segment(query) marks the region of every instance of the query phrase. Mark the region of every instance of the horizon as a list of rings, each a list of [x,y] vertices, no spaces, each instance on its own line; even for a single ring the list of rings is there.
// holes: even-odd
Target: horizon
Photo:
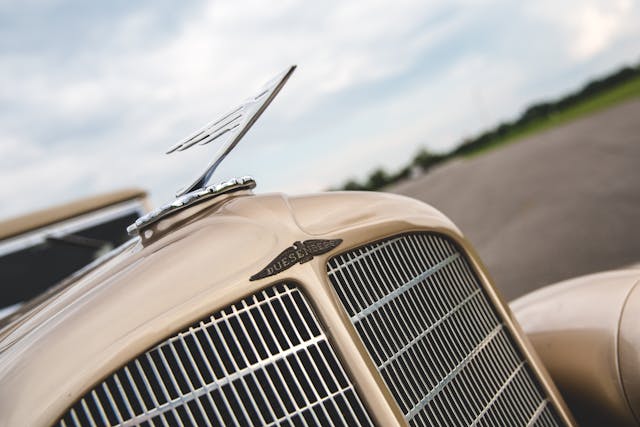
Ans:
[[[150,192],[155,206],[172,199],[172,194],[202,170],[214,153],[208,145],[167,157],[164,150],[253,93],[267,79],[292,62],[299,68],[271,106],[220,168],[215,181],[241,175],[255,175],[259,191],[311,192],[335,187],[353,178],[361,179],[378,167],[392,171],[407,163],[421,147],[436,152],[448,151],[466,139],[520,115],[530,104],[560,97],[585,85],[588,81],[640,60],[638,49],[640,6],[632,1],[577,1],[561,5],[546,1],[527,6],[499,0],[477,4],[434,2],[429,4],[402,2],[392,9],[343,4],[304,6],[289,1],[268,8],[258,2],[245,11],[233,3],[175,5],[168,3],[116,3],[108,7],[63,0],[44,6],[28,3],[12,7],[0,5],[3,39],[0,60],[5,89],[0,96],[0,134],[2,138],[2,196],[11,202],[0,207],[0,220],[81,197],[126,187],[141,187]]]

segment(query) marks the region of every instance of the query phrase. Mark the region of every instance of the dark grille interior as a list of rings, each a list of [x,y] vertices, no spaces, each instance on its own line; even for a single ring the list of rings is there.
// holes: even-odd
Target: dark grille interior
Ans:
[[[292,285],[280,284],[242,300],[185,329],[134,359],[88,392],[59,421],[58,426],[125,425],[160,426],[171,425],[313,426],[317,425],[368,426],[372,423],[350,381],[338,360],[309,304],[302,293]]]
[[[497,314],[464,256],[447,238],[437,234],[414,233],[401,235],[355,249],[332,258],[327,267],[331,283],[384,380],[411,426],[445,425],[451,426],[498,425],[531,425],[552,426],[561,425],[556,411],[542,391],[528,364],[513,342],[509,331]]]

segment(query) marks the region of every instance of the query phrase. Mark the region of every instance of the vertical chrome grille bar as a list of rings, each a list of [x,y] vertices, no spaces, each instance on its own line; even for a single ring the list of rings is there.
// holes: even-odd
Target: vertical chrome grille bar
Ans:
[[[150,384],[146,374],[140,363],[139,359],[135,359],[134,364],[137,371],[143,380],[146,390],[146,391],[151,398],[154,406],[155,407],[161,406]],[[165,414],[161,414],[161,419],[165,425],[168,424]],[[117,422],[123,422],[120,418]]]
[[[295,412],[300,412],[301,408],[295,400],[294,393],[287,383],[280,366],[276,366],[275,371],[277,374],[279,383],[283,384],[288,398],[291,405],[295,406]],[[277,337],[279,335],[270,323],[262,307],[259,311],[262,320],[265,325],[267,325],[267,330],[272,340],[277,348],[277,352],[283,352],[287,349],[283,348]],[[287,364],[287,368],[290,370],[291,368],[285,358],[283,363]],[[306,420],[302,419],[303,425],[308,425]],[[300,387],[299,383],[295,383],[295,387]]]
[[[292,348],[295,344],[292,343],[285,331],[285,328],[275,311],[273,305],[271,304],[266,306],[275,322],[277,331],[284,337],[288,348]],[[292,374],[292,378],[294,382],[294,387],[298,389],[304,401],[303,406],[294,401],[298,411],[303,410],[300,408],[310,408],[311,404],[302,390],[302,386],[296,376]],[[293,394],[292,389],[284,378],[283,371],[284,370],[278,369],[278,371],[284,384],[289,389],[291,394]],[[287,371],[293,372],[290,360],[286,359],[283,361],[287,366]],[[303,419],[303,424],[308,425],[306,420]],[[316,415],[312,412],[313,417],[317,420]],[[291,356],[295,357],[295,353]],[[280,344],[278,344],[279,348]]]
[[[91,413],[87,405],[86,400],[84,397],[81,401],[81,405],[84,411],[84,413],[88,420],[90,425],[93,427],[96,427],[96,424]]]
[[[229,359],[232,365],[233,372],[238,372],[240,369],[237,364],[226,340],[220,329],[220,325],[215,321],[212,325],[213,329],[218,341],[222,344],[225,354],[229,355]],[[250,418],[244,405],[239,405],[241,411],[244,418],[241,423],[249,423]],[[242,401],[238,393],[238,390],[232,385],[230,385],[230,389],[233,395],[233,398],[238,402]],[[230,376],[224,363],[219,356],[216,356],[226,376]],[[221,313],[221,323],[226,322],[224,309]],[[238,422],[237,415],[236,413],[234,416],[234,421]],[[243,378],[240,376],[240,382],[243,382]],[[211,347],[213,348],[214,344],[210,342]]]
[[[147,352],[144,356],[147,360],[152,369],[154,375],[156,379],[160,379],[161,377],[155,362],[150,355],[150,352]],[[158,381],[162,392],[166,401],[167,402],[171,401],[171,397],[167,388],[163,381]],[[183,427],[182,421],[180,419],[175,408],[171,408],[170,412],[177,421],[180,426]],[[118,423],[123,425],[124,421],[121,415],[118,414]],[[102,384],[106,386],[106,381]]]
[[[312,382],[308,372],[305,369],[301,369],[301,371],[307,384],[312,384]],[[312,387],[311,391],[315,400],[314,403],[321,399],[317,389]],[[304,341],[299,330],[294,330],[296,338],[300,341]],[[291,324],[295,324],[289,312],[285,311],[286,318]],[[303,366],[303,363],[299,355],[296,354],[294,355],[299,366]],[[311,412],[312,416],[315,422],[319,424],[320,422],[316,414],[312,410]],[[325,390],[329,390],[321,375],[319,377]],[[321,408],[326,417],[331,417],[323,405]],[[317,370],[317,366],[315,364],[310,367],[314,370]],[[305,326],[306,332],[312,335],[311,331]],[[308,349],[304,350],[308,357]],[[310,405],[308,398],[306,398],[307,403]],[[284,298],[284,294],[281,298]]]
[[[114,374],[113,378],[116,384],[117,390],[118,394],[119,392],[120,397],[124,403],[128,412],[127,416],[133,416],[134,412],[131,406],[128,398],[124,390],[119,377],[118,373]]]
[[[267,401],[267,397],[262,387],[258,385],[257,389],[261,399],[264,401]],[[258,358],[258,354],[253,343],[249,341],[250,350],[255,358]],[[235,306],[231,306],[232,314],[228,316],[224,314],[226,318],[238,316],[238,312]],[[248,336],[248,332],[241,321],[239,321],[240,328],[242,329],[244,336]],[[254,372],[249,373],[255,384],[260,384]],[[250,361],[245,353],[242,353],[243,360],[246,365],[250,365]],[[266,406],[268,407],[269,415],[273,419],[277,418],[275,414],[270,406]],[[239,348],[240,344],[236,335],[235,332],[231,330],[234,341]],[[259,415],[263,423],[267,424],[267,422],[264,418],[260,413]],[[244,383],[245,387],[247,387],[246,381]]]
[[[175,374],[172,370],[168,362],[164,353],[163,349],[159,347],[156,352],[160,358],[161,366],[168,375],[170,379],[170,382],[174,389],[174,390],[179,391],[180,387],[177,381]],[[195,421],[191,410],[187,404],[187,402],[179,392],[178,394],[178,399],[181,403],[190,422],[195,424]],[[127,418],[132,418],[135,416],[132,412]],[[176,412],[176,416],[179,420],[181,418]],[[125,425],[127,423],[122,423]],[[171,401],[171,398],[168,400]]]
[[[483,424],[500,425],[526,425],[539,419],[552,426],[562,425],[559,418],[514,342],[509,330],[498,316],[483,288],[465,257],[447,237],[433,233],[410,233],[365,245],[334,257],[327,264],[328,276],[353,325],[410,426],[442,425],[463,426]]]
[[[220,357],[212,340],[210,334],[205,332],[204,334],[208,348],[209,352],[214,355],[214,359],[217,364],[223,372],[223,376],[229,376],[229,373],[223,362]],[[237,416],[234,412],[228,396],[227,394],[221,391],[220,395],[223,402],[226,410],[230,417],[235,423],[239,423]],[[217,380],[216,382],[217,377],[215,373],[211,368],[209,364],[208,366],[211,371],[211,375],[213,382],[217,387],[221,389],[221,385]],[[205,330],[204,322],[199,322],[203,330]],[[210,361],[205,357],[208,365]]]
[[[113,413],[115,414],[118,423],[122,423],[123,422],[123,418],[117,406],[106,382],[102,382],[101,386],[104,392],[112,412]]]
[[[132,395],[138,403],[144,413],[148,412],[144,402],[144,401],[139,392],[135,383],[127,366],[124,369],[124,373],[128,383],[132,389]]]
[[[282,410],[287,407],[286,406],[279,393],[274,393],[281,411]],[[276,390],[275,386],[272,379],[268,376],[265,376],[270,390]],[[249,319],[251,323],[251,327],[257,331],[261,329],[257,325],[253,316],[250,316]],[[258,334],[259,340],[262,346],[262,348],[267,349],[268,347],[266,343],[262,334]],[[269,408],[273,413],[274,419],[276,419],[276,415],[277,408],[269,404]],[[288,421],[291,421],[290,415],[285,411],[286,414],[284,418]],[[243,309],[248,310],[247,302],[243,301]],[[252,343],[253,347],[257,355],[258,353],[255,344]],[[287,396],[291,399],[291,395]],[[234,308],[235,311],[235,305]]]
[[[91,394],[92,399],[97,407],[99,411],[99,413],[103,423],[108,424],[109,422],[108,420],[105,412],[95,390],[93,390]]]
[[[58,421],[59,426],[204,425],[218,426],[229,425],[257,426],[304,425],[372,426],[371,420],[306,298],[295,286],[282,283],[248,297],[183,330],[137,357],[90,390]]]

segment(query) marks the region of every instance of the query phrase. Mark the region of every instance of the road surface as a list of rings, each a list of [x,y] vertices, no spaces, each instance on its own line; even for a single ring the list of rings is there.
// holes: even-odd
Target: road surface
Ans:
[[[633,100],[596,114],[524,139],[473,158],[453,160],[426,174],[391,187],[385,190],[420,199],[438,208],[455,222],[475,247],[503,295],[510,300],[541,286],[572,277],[640,262],[640,100]]]

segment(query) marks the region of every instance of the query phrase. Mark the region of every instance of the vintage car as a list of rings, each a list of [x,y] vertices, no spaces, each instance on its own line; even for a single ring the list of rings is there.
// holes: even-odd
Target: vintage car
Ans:
[[[290,197],[282,194],[254,194],[255,181],[247,176],[214,185],[208,183],[216,167],[249,129],[294,71],[292,66],[265,86],[259,94],[169,150],[173,152],[227,138],[219,154],[200,177],[178,193],[176,200],[136,220],[127,230],[134,238],[48,291],[47,296],[22,307],[4,320],[0,334],[0,426],[206,425],[365,426],[575,425],[574,419],[548,373],[461,230],[433,207],[409,198],[382,193],[338,192]],[[605,280],[628,284],[617,294],[603,298],[611,315],[590,361],[588,329],[582,338],[573,333],[562,348],[562,313],[579,312],[589,320],[591,300],[581,300],[576,306],[558,306],[560,300],[570,303],[570,292],[520,301],[520,309],[536,343],[553,349],[541,351],[558,376],[591,375],[591,379],[573,378],[577,408],[594,396],[611,404],[591,408],[605,419],[609,409],[615,422],[633,422],[631,396],[638,397],[638,330],[625,314],[621,326],[632,334],[623,336],[629,381],[616,389],[611,383],[617,375],[614,311],[626,302],[633,311],[640,302],[638,292],[625,300],[632,287],[627,276]],[[549,297],[557,305],[544,305]],[[588,372],[605,367],[608,372]]]
[[[149,210],[146,192],[138,189],[127,189],[84,198],[0,222],[0,284],[0,319],[11,314],[20,308],[28,301],[34,302],[34,298],[41,296],[55,284],[128,240],[126,226],[137,219]]]
[[[537,290],[514,301],[511,305],[516,316],[568,403],[580,425],[595,425],[637,426],[640,421],[640,314],[640,266],[630,266],[629,268],[581,277]]]

